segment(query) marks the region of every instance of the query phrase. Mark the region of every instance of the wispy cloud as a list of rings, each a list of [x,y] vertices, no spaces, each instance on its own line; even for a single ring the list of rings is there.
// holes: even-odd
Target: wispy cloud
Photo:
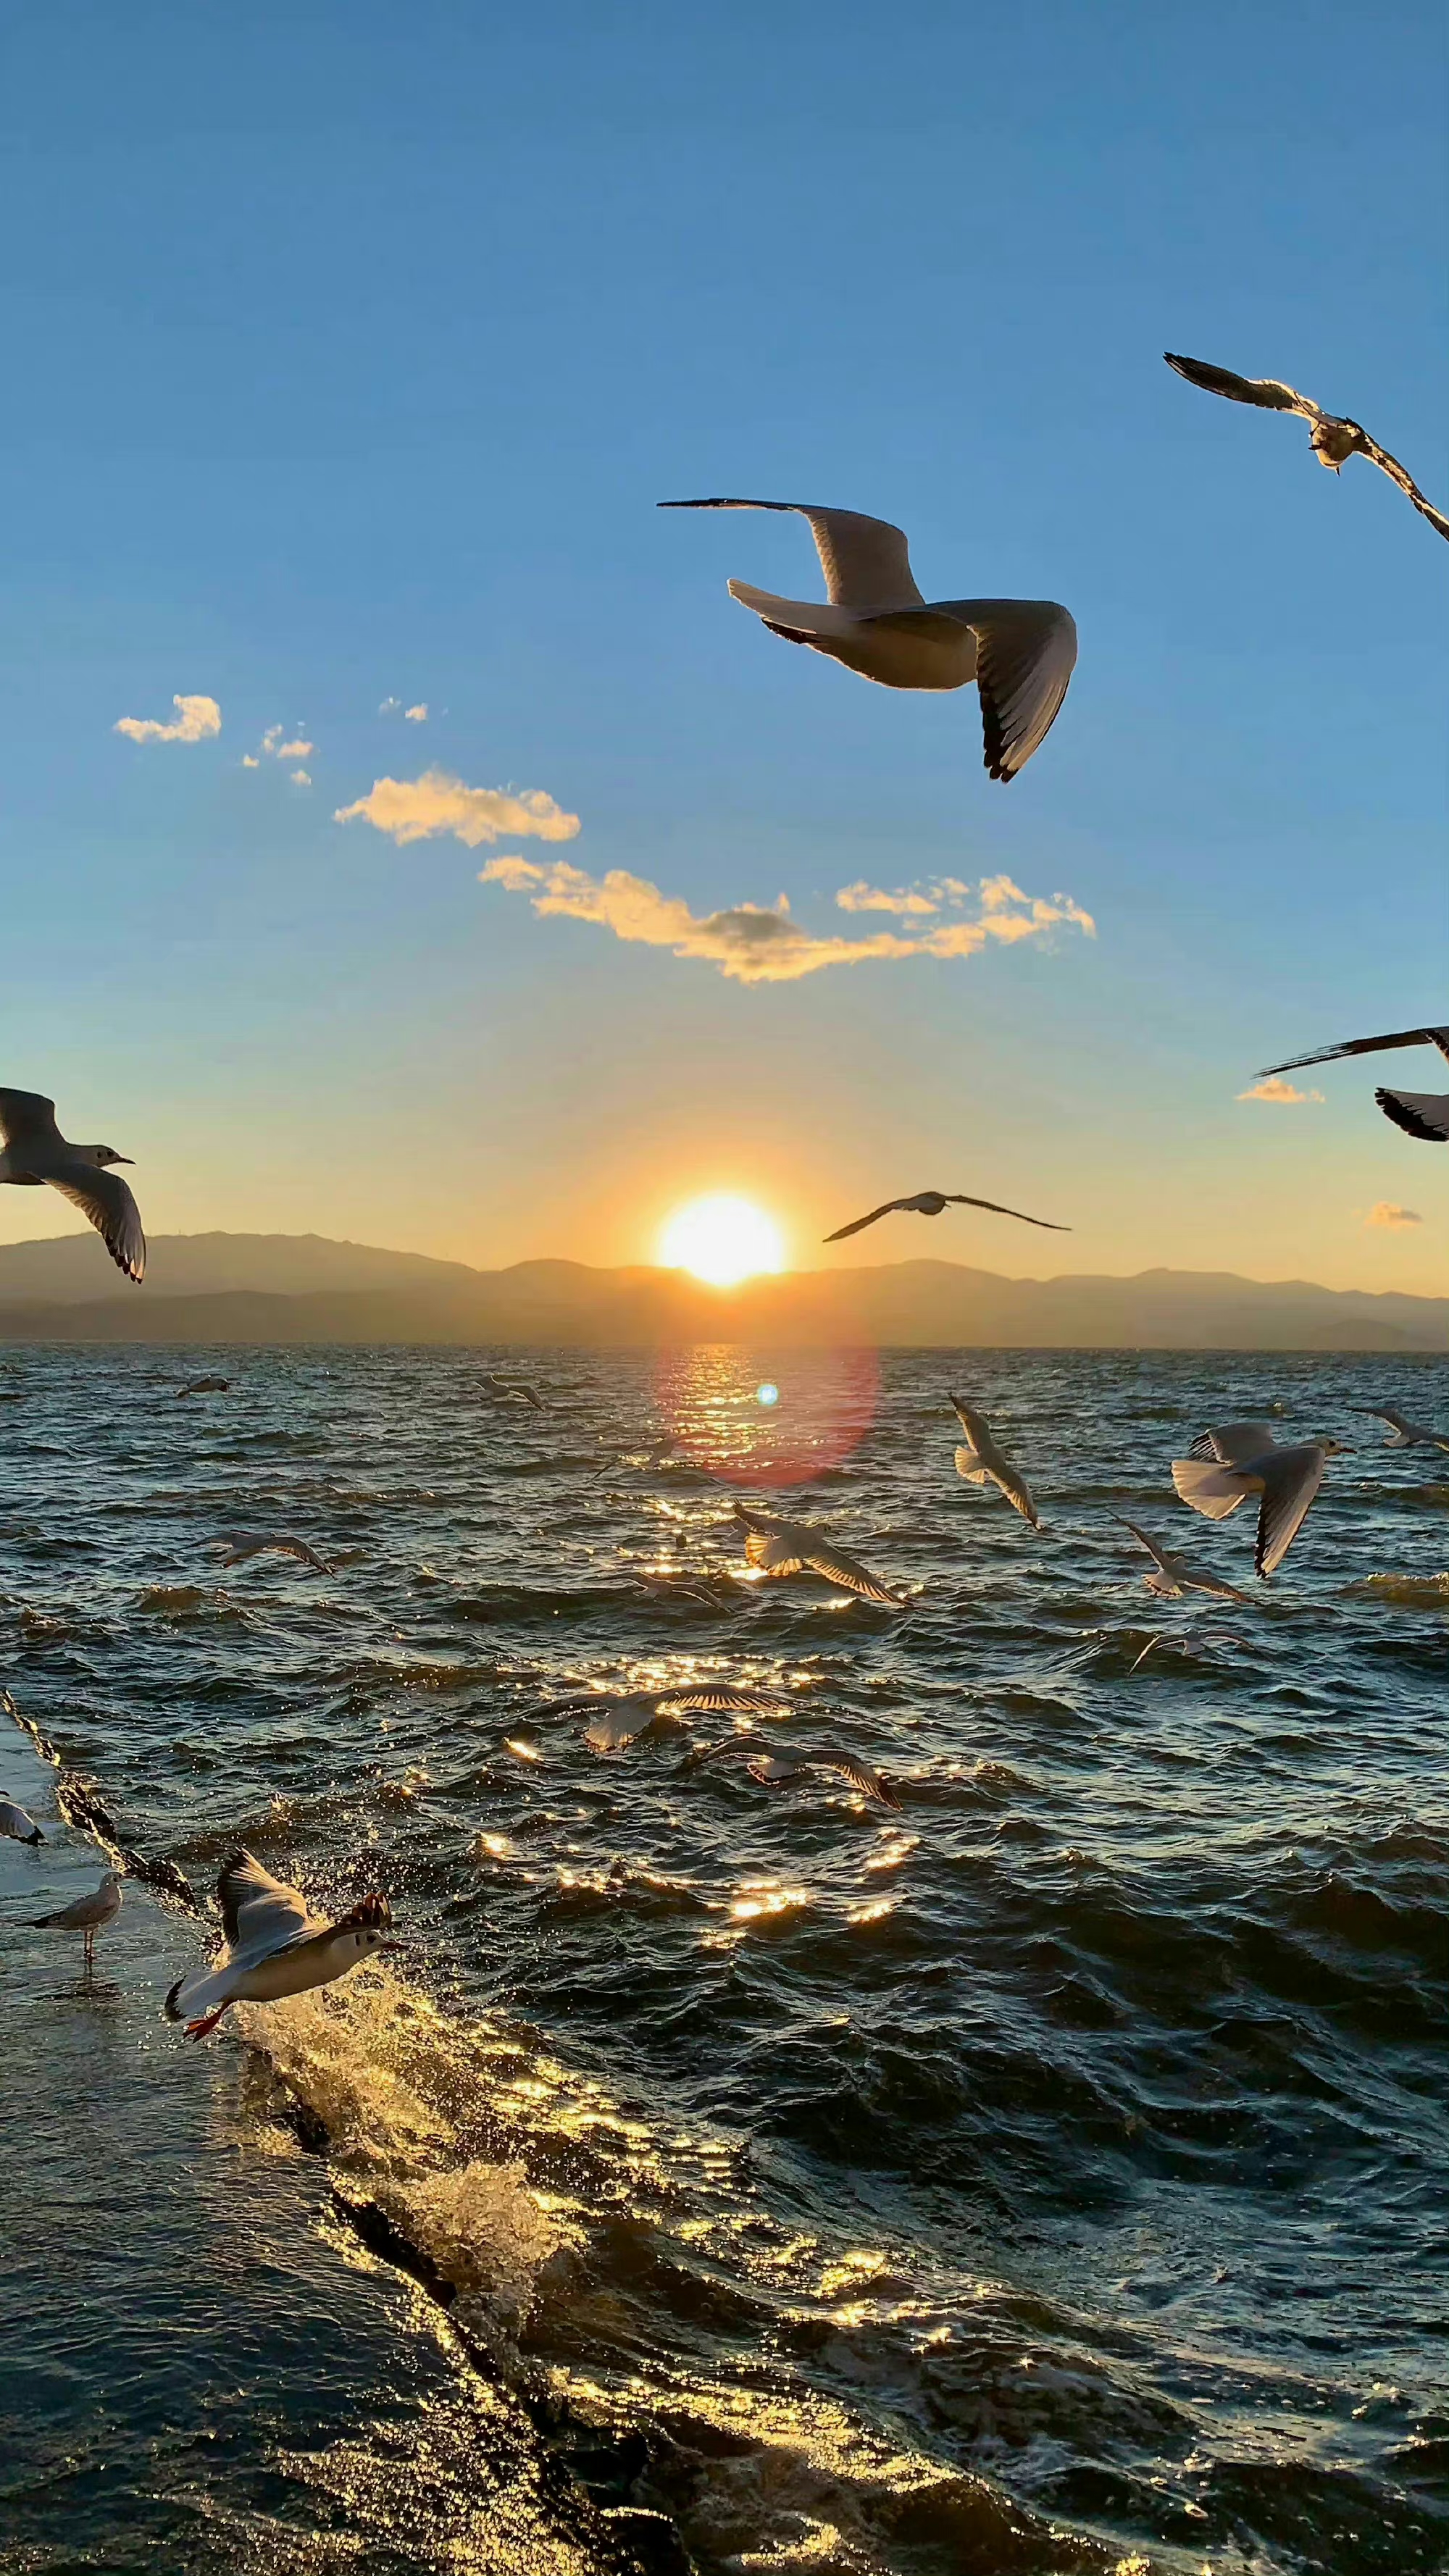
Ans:
[[[618,869],[597,880],[567,861],[537,863],[509,853],[487,863],[479,879],[528,896],[536,913],[593,922],[623,940],[669,949],[676,957],[708,963],[730,978],[748,983],[792,981],[830,967],[917,957],[958,958],[974,954],[993,940],[1011,943],[1065,923],[1093,934],[1092,919],[1068,897],[1029,898],[1006,877],[984,880],[973,899],[967,887],[951,898],[954,914],[913,935],[884,930],[856,938],[811,932],[794,921],[784,895],[773,907],[746,903],[706,916],[695,916],[682,898],[670,897],[649,881]],[[968,918],[964,907],[969,899],[977,906]],[[846,910],[870,908],[847,903]]]
[[[399,846],[450,833],[470,848],[494,842],[505,833],[563,842],[579,833],[579,817],[564,812],[547,792],[539,790],[507,791],[472,787],[436,767],[412,782],[385,777],[375,781],[370,795],[336,811],[333,819],[343,824],[360,818],[393,838]]]
[[[835,897],[836,906],[849,913],[877,912],[899,917],[926,916],[934,914],[940,908],[931,896],[916,889],[885,890],[872,888],[863,879],[838,891]]]
[[[1418,1212],[1396,1203],[1381,1201],[1374,1204],[1363,1219],[1367,1228],[1397,1231],[1411,1229],[1425,1222]]]
[[[291,773],[291,782],[299,786],[310,787],[313,783],[309,772],[304,768],[299,768]]]
[[[152,742],[193,744],[218,734],[221,729],[221,711],[217,700],[205,695],[184,695],[176,693],[172,702],[178,713],[173,722],[125,717],[115,723],[114,730],[138,743]]]
[[[1301,1090],[1278,1076],[1261,1080],[1236,1096],[1238,1100],[1284,1106],[1322,1104],[1326,1096],[1318,1089]]]
[[[418,702],[417,704],[407,707],[404,711],[405,720],[416,723],[426,723],[429,718],[429,708],[427,702]]]

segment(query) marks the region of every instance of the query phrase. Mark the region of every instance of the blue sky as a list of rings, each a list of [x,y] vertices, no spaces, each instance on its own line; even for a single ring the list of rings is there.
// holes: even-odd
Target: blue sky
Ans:
[[[738,1188],[775,1210],[803,1259],[829,1225],[899,1188],[966,1188],[1073,1222],[1060,1242],[973,1217],[865,1238],[840,1259],[945,1254],[996,1269],[1220,1268],[1373,1287],[1439,1287],[1448,1159],[1397,1134],[1372,1107],[1374,1078],[1433,1087],[1438,1059],[1326,1069],[1301,1107],[1238,1103],[1257,1066],[1339,1037],[1445,1016],[1445,548],[1381,476],[1317,469],[1303,427],[1197,396],[1160,364],[1166,346],[1289,380],[1359,418],[1449,503],[1444,20],[1429,6],[933,6],[410,8],[339,4],[239,12],[60,5],[6,31],[4,225],[8,635],[4,692],[7,1081],[53,1093],[68,1131],[125,1148],[150,1230],[311,1229],[491,1263],[543,1252],[647,1260],[667,1209],[698,1190]],[[729,574],[798,596],[820,588],[802,521],[655,513],[657,498],[724,491],[835,502],[900,520],[926,594],[1055,596],[1076,614],[1082,655],[1056,731],[1009,790],[983,775],[976,699],[885,692],[775,640],[725,594]],[[1009,876],[1032,897],[1067,893],[1098,926],[751,987],[477,880],[503,854],[641,877],[699,914],[785,894],[804,928],[850,936],[837,889]],[[569,842],[394,840],[337,810],[434,767],[476,789],[539,790],[581,825]],[[213,697],[222,731],[192,744],[126,741],[117,719],[169,717],[176,694]],[[8,1239],[75,1222],[18,1194],[0,1213]],[[281,764],[260,747],[275,725],[313,751]],[[1419,1225],[1367,1225],[1380,1202],[1417,1211]]]

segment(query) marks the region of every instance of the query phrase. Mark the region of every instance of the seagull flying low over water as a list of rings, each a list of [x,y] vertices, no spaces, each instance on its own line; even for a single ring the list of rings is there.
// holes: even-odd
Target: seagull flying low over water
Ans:
[[[985,765],[993,779],[1009,783],[1040,746],[1064,701],[1077,653],[1076,625],[1068,611],[1056,602],[1000,599],[925,601],[912,575],[905,532],[891,523],[854,511],[808,504],[738,499],[704,499],[661,503],[660,508],[763,510],[799,513],[810,525],[826,582],[827,603],[807,602],[770,594],[733,579],[727,585],[732,597],[759,615],[770,632],[834,658],[866,678],[897,689],[949,691],[975,681],[982,705]]]
[[[1449,1093],[1419,1094],[1379,1087],[1374,1094],[1382,1113],[1405,1132],[1422,1141],[1449,1142]],[[1354,1056],[1424,1044],[1433,1045],[1449,1062],[1449,1026],[1426,1026],[1330,1046],[1264,1070],[1265,1075],[1284,1073]]]
[[[890,1781],[873,1766],[833,1746],[783,1757],[761,1753],[748,1735],[735,1734],[689,1757],[681,1769],[695,1770],[704,1765],[736,1755],[746,1756],[746,1766],[753,1779],[773,1788],[785,1788],[815,1771],[831,1772],[843,1778],[861,1795],[894,1811],[900,1811],[901,1801]]]
[[[47,1840],[41,1828],[23,1807],[9,1800],[0,1798],[0,1837],[9,1838],[31,1845],[38,1845]]]
[[[1449,520],[1431,505],[1402,464],[1370,438],[1357,422],[1327,413],[1320,405],[1278,380],[1245,378],[1212,364],[1165,352],[1166,363],[1198,388],[1248,405],[1297,415],[1312,423],[1310,445],[1320,464],[1337,473],[1352,455],[1363,455],[1391,478],[1443,538],[1449,539]]]
[[[282,1553],[307,1564],[320,1573],[331,1575],[336,1569],[303,1540],[287,1533],[227,1533],[218,1543],[226,1546],[229,1552],[221,1561],[221,1570],[227,1570],[264,1552]]]
[[[1167,1550],[1145,1531],[1122,1515],[1114,1515],[1133,1535],[1153,1559],[1154,1570],[1143,1577],[1144,1585],[1162,1598],[1180,1598],[1187,1591],[1195,1590],[1248,1604],[1251,1597],[1217,1577],[1195,1568],[1183,1557]]]
[[[192,1397],[203,1394],[229,1391],[231,1381],[219,1376],[208,1374],[178,1387],[175,1392],[178,1398]]]
[[[1391,1449],[1403,1449],[1416,1445],[1429,1445],[1449,1453],[1449,1433],[1411,1422],[1394,1408],[1352,1406],[1351,1409],[1381,1420],[1391,1426],[1391,1435],[1383,1445]]]
[[[949,1398],[966,1435],[966,1444],[956,1448],[955,1463],[959,1476],[978,1485],[993,1481],[1012,1505],[1035,1530],[1042,1526],[1027,1481],[998,1448],[984,1417],[953,1393]]]
[[[122,1907],[122,1881],[115,1871],[107,1871],[94,1891],[75,1900],[69,1905],[42,1918],[35,1918],[30,1928],[49,1928],[82,1932],[84,1936],[84,1959],[87,1972],[92,1967],[95,1933],[114,1919]]]
[[[226,1861],[217,1884],[227,1945],[224,1956],[176,1982],[165,1999],[167,2018],[186,2021],[187,2035],[198,2042],[214,2029],[227,2009],[238,2001],[270,2002],[332,1983],[388,1942],[392,1914],[384,1895],[370,1893],[334,1923],[313,1915],[300,1891],[272,1875],[243,1848]]]
[[[1045,1230],[1067,1231],[1071,1228],[1029,1216],[996,1203],[958,1193],[945,1193],[929,1190],[883,1204],[864,1216],[847,1224],[824,1238],[825,1243],[839,1241],[855,1234],[893,1212],[914,1212],[929,1217],[939,1216],[948,1205],[966,1205],[1004,1214]]]
[[[692,1714],[723,1713],[782,1718],[791,1715],[793,1703],[783,1694],[714,1682],[673,1689],[584,1693],[541,1709],[538,1714],[589,1718],[583,1741],[596,1753],[612,1754]]]
[[[540,1412],[546,1409],[543,1398],[531,1383],[508,1380],[494,1373],[484,1372],[482,1383],[502,1399],[521,1403]]]
[[[735,1513],[746,1529],[745,1552],[748,1565],[773,1577],[783,1578],[808,1567],[828,1580],[868,1600],[898,1609],[907,1605],[855,1559],[804,1524],[736,1504]]]
[[[1173,1482],[1180,1499],[1206,1517],[1217,1521],[1230,1516],[1251,1493],[1261,1495],[1254,1568],[1260,1577],[1269,1577],[1283,1560],[1320,1487],[1328,1457],[1344,1452],[1346,1444],[1330,1438],[1278,1448],[1274,1445],[1271,1427],[1263,1422],[1245,1422],[1209,1429],[1195,1442],[1189,1457],[1172,1461]]]
[[[132,1160],[107,1145],[76,1145],[61,1136],[56,1123],[54,1102],[40,1095],[0,1087],[0,1182],[26,1186],[51,1185],[78,1207],[101,1235],[116,1265],[136,1284],[144,1277],[146,1249],[139,1211],[129,1187],[108,1167]]]

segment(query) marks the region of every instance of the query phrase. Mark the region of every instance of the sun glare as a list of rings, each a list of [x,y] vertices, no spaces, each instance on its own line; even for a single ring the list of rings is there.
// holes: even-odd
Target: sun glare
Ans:
[[[755,1274],[780,1272],[784,1266],[784,1244],[778,1227],[762,1210],[743,1198],[719,1193],[687,1204],[669,1219],[660,1238],[660,1258],[665,1267],[682,1268],[712,1285],[731,1286]]]

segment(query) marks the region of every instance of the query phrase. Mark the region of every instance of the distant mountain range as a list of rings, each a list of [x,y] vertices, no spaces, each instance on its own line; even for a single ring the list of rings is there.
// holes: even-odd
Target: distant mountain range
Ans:
[[[1449,1348],[1449,1299],[1326,1289],[1305,1281],[1258,1283],[1235,1275],[1154,1269],[1126,1278],[1095,1275],[1023,1281],[935,1260],[756,1279],[731,1292],[714,1291],[680,1272],[639,1267],[607,1270],[559,1260],[529,1261],[498,1272],[311,1236],[203,1235],[153,1238],[145,1286],[138,1291],[113,1271],[93,1233],[0,1248],[0,1339],[270,1344],[399,1342],[498,1345],[640,1346],[738,1341],[774,1346],[865,1343],[896,1347],[1157,1348],[1442,1352]]]

